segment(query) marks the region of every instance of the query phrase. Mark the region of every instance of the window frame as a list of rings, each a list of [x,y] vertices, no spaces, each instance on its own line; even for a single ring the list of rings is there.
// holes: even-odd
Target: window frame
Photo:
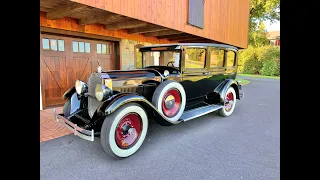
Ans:
[[[50,38],[43,38],[45,37],[41,38],[41,40],[42,50],[47,51],[51,51],[50,40]],[[49,48],[48,49],[44,49],[43,40],[43,39],[47,39],[48,40],[48,44]]]
[[[188,46],[183,48],[183,72],[206,72],[207,70],[207,66],[208,68],[207,64],[208,60],[207,62],[208,52],[208,47],[202,46]],[[188,49],[203,49],[205,50],[205,54],[204,67],[202,68],[187,68],[186,65],[186,60],[185,55],[186,57],[186,50]]]
[[[43,51],[58,52],[65,52],[65,40],[60,38],[55,38],[45,37],[41,37],[41,46]],[[47,39],[49,43],[49,49],[45,49],[44,50],[43,39]],[[54,51],[51,47],[51,40],[55,40],[56,42],[57,49],[55,50]],[[59,46],[59,41],[63,40],[61,41],[63,41],[64,50],[62,51],[60,51]]]
[[[225,55],[224,61],[225,59],[225,64],[224,62],[225,67],[230,67],[228,68],[232,67],[236,67],[237,63],[236,65],[237,61],[237,55],[236,51],[234,51],[230,49],[226,49],[225,52],[224,56]],[[232,66],[228,66],[228,58],[227,60],[228,56],[227,53],[229,52],[233,52],[234,54],[233,65]]]
[[[111,55],[111,44],[107,43],[98,42],[97,44],[96,42],[96,53],[100,55]],[[105,45],[106,49],[106,53],[105,54],[101,52],[103,52],[103,47],[102,49],[103,45]],[[100,45],[100,49],[101,51],[99,54],[98,49],[98,45]]]
[[[91,54],[91,49],[92,49],[91,47],[91,42],[89,41],[85,41],[81,39],[77,40],[79,39],[73,39],[71,45],[72,43],[72,52],[75,53],[87,54]],[[75,42],[77,43],[78,51],[76,52],[74,51],[73,44]],[[80,42],[83,43],[83,48],[84,48],[83,50],[85,51],[81,52],[80,51]],[[88,52],[86,52],[86,44],[88,43],[90,44],[89,46],[90,48],[89,47],[90,51]]]
[[[226,60],[225,57],[225,51],[227,51],[223,48],[215,47],[209,47],[208,50],[209,50],[209,54],[210,60],[209,60],[207,65],[209,70],[212,69],[224,69],[225,67]],[[222,66],[215,66],[211,67],[211,54],[212,50],[216,49],[215,50],[223,51],[223,61]]]

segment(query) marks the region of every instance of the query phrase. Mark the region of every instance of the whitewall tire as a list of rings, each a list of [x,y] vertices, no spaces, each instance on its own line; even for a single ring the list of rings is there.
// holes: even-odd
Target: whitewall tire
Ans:
[[[152,100],[153,105],[156,107],[158,111],[168,119],[173,122],[175,122],[179,120],[184,111],[186,103],[186,94],[184,89],[182,85],[179,83],[175,81],[171,80],[167,80],[159,85],[156,89],[153,95]]]
[[[225,95],[224,100],[224,104],[223,108],[219,109],[219,114],[224,117],[230,116],[233,112],[236,105],[236,93],[233,87],[230,86],[226,92]]]
[[[123,158],[128,157],[135,153],[141,146],[146,136],[148,127],[148,119],[145,111],[139,104],[135,103],[129,103],[124,105],[118,109],[110,115],[106,117],[103,123],[101,130],[101,143],[103,148],[107,154],[113,157],[118,158]]]

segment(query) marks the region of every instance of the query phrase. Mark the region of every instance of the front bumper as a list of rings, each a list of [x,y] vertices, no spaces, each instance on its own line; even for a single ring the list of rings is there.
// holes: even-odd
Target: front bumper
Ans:
[[[75,124],[70,121],[66,118],[59,114],[58,115],[55,108],[54,110],[53,110],[56,121],[62,124],[74,133],[74,135],[80,136],[79,137],[89,141],[94,141],[94,132],[93,128],[90,132],[90,130],[86,130],[77,126],[77,124]]]

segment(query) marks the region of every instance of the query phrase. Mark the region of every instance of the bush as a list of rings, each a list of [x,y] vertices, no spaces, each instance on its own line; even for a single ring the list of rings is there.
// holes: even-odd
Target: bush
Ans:
[[[276,75],[280,75],[280,47],[270,46],[257,47],[255,48],[251,46],[250,45],[247,49],[239,51],[238,64],[238,71],[239,73],[250,74],[259,74],[271,76]]]
[[[267,76],[276,76],[280,74],[279,72],[280,72],[278,67],[278,63],[275,61],[271,59],[267,60],[263,62],[263,67],[261,69],[261,74]]]
[[[205,51],[204,49],[187,49],[186,52],[187,55],[188,53],[188,59],[192,60],[193,61],[201,61],[202,58],[201,58],[203,54]]]
[[[260,61],[262,62],[262,66],[260,72],[262,75],[271,76],[276,76],[280,75],[280,48],[278,47],[273,46],[269,46],[268,50],[262,55]]]

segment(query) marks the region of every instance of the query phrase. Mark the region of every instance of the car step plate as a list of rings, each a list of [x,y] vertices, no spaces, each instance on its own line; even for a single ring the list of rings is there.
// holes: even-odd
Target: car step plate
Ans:
[[[207,114],[220,109],[224,107],[221,105],[209,105],[207,106],[201,107],[187,111],[183,113],[180,119],[180,121],[186,121],[191,120],[193,119]]]

